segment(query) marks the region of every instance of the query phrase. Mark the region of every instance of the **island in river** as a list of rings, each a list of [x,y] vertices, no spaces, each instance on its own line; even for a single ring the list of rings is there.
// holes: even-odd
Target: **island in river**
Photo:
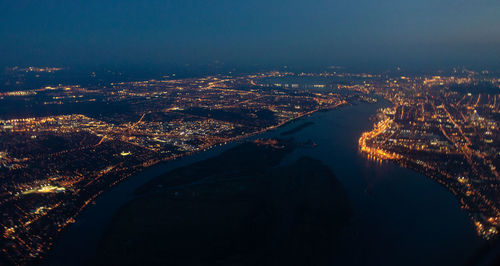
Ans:
[[[378,109],[388,107],[388,102],[380,101],[376,104],[362,104],[354,106],[346,106],[327,112],[318,112],[300,121],[305,122],[310,121],[315,123],[292,134],[295,144],[293,149],[287,150],[284,158],[279,165],[289,165],[305,156],[319,160],[333,171],[347,193],[352,211],[349,224],[344,228],[337,246],[333,265],[440,265],[460,265],[475,255],[477,250],[486,243],[476,234],[472,222],[464,211],[460,209],[456,199],[448,190],[421,174],[388,162],[380,162],[367,159],[358,149],[359,136],[365,131],[369,129],[371,124],[369,119]],[[64,232],[45,265],[86,265],[90,259],[96,257],[99,241],[110,224],[113,216],[123,205],[142,195],[132,193],[148,182],[172,170],[216,156],[240,144],[236,143],[214,148],[209,151],[148,168],[146,171],[123,182],[96,200],[96,204],[84,211],[77,221]],[[292,129],[299,122],[249,138],[281,138],[280,133]],[[311,138],[316,144],[312,149],[307,143]],[[260,155],[246,160],[261,159]]]
[[[338,235],[350,221],[351,211],[348,196],[329,168],[319,161],[309,157],[301,157],[289,164],[282,164],[282,160],[299,145],[291,140],[261,139],[239,145],[213,158],[171,171],[139,188],[136,198],[120,209],[102,239],[98,253],[92,264],[115,265],[139,264],[198,265],[274,265],[278,264],[293,265],[329,265],[334,259]]]

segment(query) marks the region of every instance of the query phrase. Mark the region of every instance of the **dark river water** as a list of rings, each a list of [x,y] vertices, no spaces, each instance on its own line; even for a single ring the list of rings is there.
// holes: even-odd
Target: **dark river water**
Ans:
[[[308,121],[315,123],[290,136],[299,141],[312,140],[319,145],[314,148],[299,148],[286,158],[284,163],[292,161],[298,157],[305,155],[318,159],[331,168],[348,193],[354,214],[351,225],[342,233],[337,258],[337,265],[460,265],[473,255],[484,242],[475,233],[474,228],[466,213],[461,210],[455,197],[443,187],[423,175],[390,163],[381,163],[368,160],[358,152],[357,145],[358,139],[362,132],[371,129],[372,124],[368,118],[387,103],[376,103],[343,107],[327,112],[320,112],[296,122],[259,136],[278,136],[282,132]],[[94,255],[101,236],[110,222],[115,212],[125,203],[133,198],[133,191],[144,183],[169,170],[211,157],[237,144],[233,143],[175,161],[164,163],[151,167],[121,183],[97,199],[95,204],[83,211],[75,224],[69,226],[56,243],[45,264],[52,265],[82,265],[86,260]]]

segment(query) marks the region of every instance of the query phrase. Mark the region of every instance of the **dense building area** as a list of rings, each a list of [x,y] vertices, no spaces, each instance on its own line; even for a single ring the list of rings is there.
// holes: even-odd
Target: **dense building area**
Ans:
[[[425,174],[443,185],[456,196],[462,208],[468,212],[473,220],[478,233],[487,239],[492,238],[498,234],[498,226],[500,222],[500,176],[497,168],[500,166],[500,96],[498,87],[477,82],[473,72],[463,78],[437,76],[417,79],[403,78],[391,82],[381,92],[394,106],[379,111],[373,130],[363,134],[359,140],[360,149],[370,157],[379,160],[391,160]]]
[[[310,91],[302,89],[291,90],[257,84],[259,80],[268,77],[277,77],[283,74],[274,72],[255,75],[233,77],[213,76],[202,78],[151,80],[139,82],[112,83],[107,86],[88,88],[78,85],[57,86],[25,91],[2,93],[0,100],[4,108],[9,108],[0,124],[0,203],[2,239],[0,248],[2,252],[1,260],[7,263],[23,263],[42,257],[50,248],[59,232],[75,220],[81,211],[105,190],[147,166],[203,150],[277,127],[287,122],[323,109],[333,108],[346,103],[346,98],[330,91]],[[18,113],[27,110],[29,114]]]

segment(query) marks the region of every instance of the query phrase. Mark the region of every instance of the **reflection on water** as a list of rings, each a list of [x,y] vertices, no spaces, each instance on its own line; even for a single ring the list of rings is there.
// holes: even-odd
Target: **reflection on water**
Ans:
[[[363,265],[460,265],[474,254],[483,242],[475,233],[473,226],[466,213],[461,211],[455,197],[443,187],[423,175],[390,163],[369,160],[357,150],[358,138],[364,130],[372,125],[368,118],[382,104],[372,105],[365,105],[347,107],[329,112],[318,114],[309,118],[314,124],[293,135],[299,142],[311,139],[319,145],[315,148],[297,150],[286,160],[291,161],[300,156],[306,155],[319,159],[331,168],[348,192],[354,212],[354,217],[350,228],[343,233],[337,258],[340,264]]]
[[[372,126],[369,117],[385,103],[380,103],[372,105],[364,104],[356,106],[344,107],[327,112],[320,112],[302,120],[315,123],[288,136],[302,142],[313,140],[319,146],[299,148],[286,158],[284,163],[293,161],[305,154],[318,159],[331,168],[348,193],[354,214],[351,224],[342,234],[337,256],[339,265],[453,265],[460,264],[469,258],[483,242],[475,233],[473,226],[465,213],[461,211],[453,195],[445,189],[425,176],[389,163],[371,161],[358,152],[358,139],[362,132]],[[173,168],[215,155],[228,146],[180,160],[152,167],[140,174],[125,181],[97,200],[97,204],[82,213],[77,222],[65,232],[52,253],[50,264],[78,264],[84,259],[94,254],[100,237],[115,211],[132,197],[133,190],[154,177]],[[298,124],[291,124],[286,127],[262,135],[279,137],[280,132],[289,130]]]

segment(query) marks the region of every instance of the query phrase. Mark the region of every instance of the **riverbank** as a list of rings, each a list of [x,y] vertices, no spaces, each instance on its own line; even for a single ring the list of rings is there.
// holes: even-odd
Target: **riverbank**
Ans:
[[[290,165],[277,167],[285,156],[293,151],[295,144],[291,140],[246,142],[213,158],[174,170],[148,183],[138,190],[139,195],[118,211],[99,246],[97,258],[91,261],[92,265],[127,264],[153,264],[196,265],[200,263],[207,265],[274,265],[278,264],[297,265],[316,265],[331,261],[334,254],[335,240],[349,220],[351,212],[346,194],[330,169],[317,160],[307,157],[300,158]]]
[[[353,213],[352,222],[340,235],[342,245],[339,249],[339,255],[335,262],[339,265],[364,265],[368,264],[389,265],[456,265],[468,259],[483,242],[476,235],[473,226],[465,213],[461,211],[453,195],[430,179],[409,169],[405,169],[391,163],[380,163],[368,160],[358,152],[358,140],[361,133],[370,129],[373,124],[368,118],[375,114],[376,110],[387,105],[383,100],[376,104],[361,104],[354,106],[345,106],[326,112],[318,112],[302,120],[315,123],[291,135],[296,141],[305,142],[310,139],[319,145],[313,149],[298,148],[284,158],[282,165],[293,163],[301,157],[306,156],[320,161],[331,169],[346,191],[350,200]],[[96,204],[84,211],[76,222],[65,234],[54,250],[56,253],[50,265],[82,265],[81,262],[95,255],[98,243],[105,229],[118,209],[133,198],[136,189],[154,178],[174,169],[216,156],[228,149],[235,147],[238,143],[232,143],[199,154],[151,167],[119,184],[96,200]],[[276,136],[293,127],[293,123],[251,138]]]
[[[74,223],[67,226],[62,232],[47,255],[42,261],[41,265],[83,265],[81,261],[95,253],[99,241],[106,225],[111,221],[112,215],[121,206],[133,198],[135,189],[145,183],[173,169],[215,156],[226,150],[238,145],[242,140],[253,139],[266,134],[286,128],[294,123],[318,112],[320,110],[315,110],[301,115],[295,118],[273,126],[248,134],[236,137],[226,142],[204,148],[198,151],[185,154],[164,160],[159,161],[143,169],[134,175],[128,176],[117,182],[108,190],[95,196],[90,202],[94,202],[81,211],[76,218]],[[346,104],[340,104],[329,109],[333,110]]]

